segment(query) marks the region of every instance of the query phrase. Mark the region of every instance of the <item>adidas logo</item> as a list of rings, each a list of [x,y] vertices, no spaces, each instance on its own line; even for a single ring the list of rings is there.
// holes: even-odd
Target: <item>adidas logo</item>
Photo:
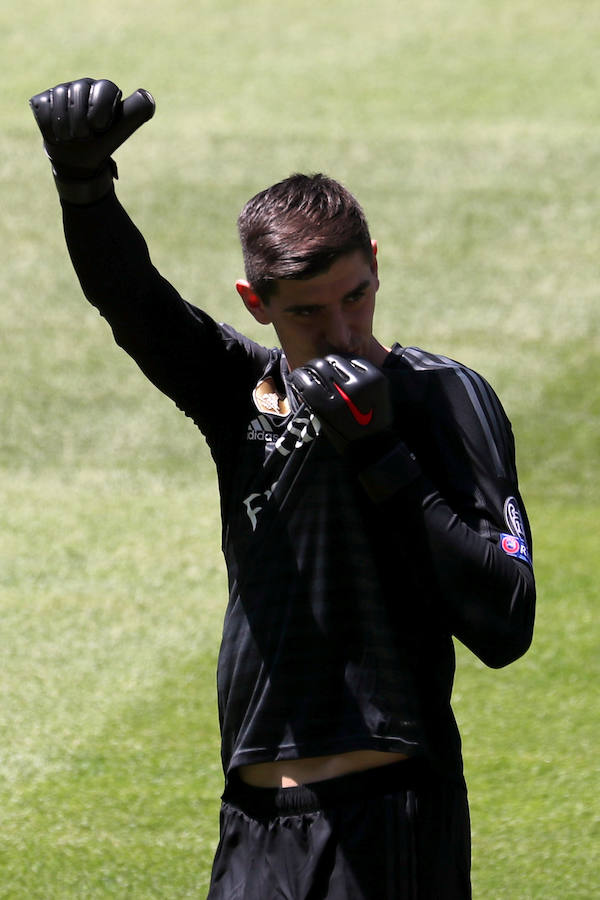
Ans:
[[[278,434],[274,431],[271,423],[264,415],[260,415],[248,424],[247,440],[252,441],[260,441],[266,443],[274,443],[278,438]]]

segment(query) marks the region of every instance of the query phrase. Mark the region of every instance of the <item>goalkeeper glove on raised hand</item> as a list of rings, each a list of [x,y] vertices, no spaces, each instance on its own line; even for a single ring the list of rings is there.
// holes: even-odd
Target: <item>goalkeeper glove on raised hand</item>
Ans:
[[[122,102],[122,91],[111,80],[84,78],[75,81],[63,83],[32,97],[29,102],[44,141],[44,147],[51,163],[60,199],[77,204],[89,203],[99,199],[111,190],[113,178],[118,175],[111,154],[120,146],[145,122],[153,116],[155,109],[154,100],[149,92],[140,89]]]

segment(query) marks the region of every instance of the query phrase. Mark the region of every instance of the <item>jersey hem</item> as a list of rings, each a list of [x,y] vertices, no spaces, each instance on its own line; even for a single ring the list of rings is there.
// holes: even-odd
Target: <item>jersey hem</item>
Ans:
[[[379,737],[368,742],[349,739],[342,744],[333,744],[321,743],[317,746],[306,744],[286,744],[275,747],[256,747],[237,752],[232,755],[227,768],[228,773],[244,765],[318,757],[364,750],[404,753],[408,756],[425,755],[425,748],[421,742],[398,737],[387,738]]]

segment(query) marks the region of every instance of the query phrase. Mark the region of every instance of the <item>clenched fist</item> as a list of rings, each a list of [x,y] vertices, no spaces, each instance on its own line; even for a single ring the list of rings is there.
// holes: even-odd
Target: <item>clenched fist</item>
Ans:
[[[393,419],[387,379],[379,369],[367,360],[357,359],[349,360],[337,355],[330,355],[322,359],[314,359],[290,373],[290,380],[297,394],[318,417],[327,436],[340,452],[344,452],[349,444],[372,437],[389,428]]]
[[[97,199],[109,190],[117,169],[110,155],[155,113],[155,103],[149,92],[140,89],[122,102],[122,91],[111,80],[84,78],[60,84],[32,97],[29,102],[44,141],[45,150],[51,161],[59,194],[63,199],[77,203],[85,203]]]

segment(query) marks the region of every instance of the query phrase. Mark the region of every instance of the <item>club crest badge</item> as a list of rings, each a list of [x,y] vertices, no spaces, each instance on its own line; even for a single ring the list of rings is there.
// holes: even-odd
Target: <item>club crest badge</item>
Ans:
[[[286,396],[281,394],[278,390],[272,377],[268,376],[259,382],[253,392],[253,398],[255,405],[259,412],[280,417],[286,417],[290,412],[289,402]]]

